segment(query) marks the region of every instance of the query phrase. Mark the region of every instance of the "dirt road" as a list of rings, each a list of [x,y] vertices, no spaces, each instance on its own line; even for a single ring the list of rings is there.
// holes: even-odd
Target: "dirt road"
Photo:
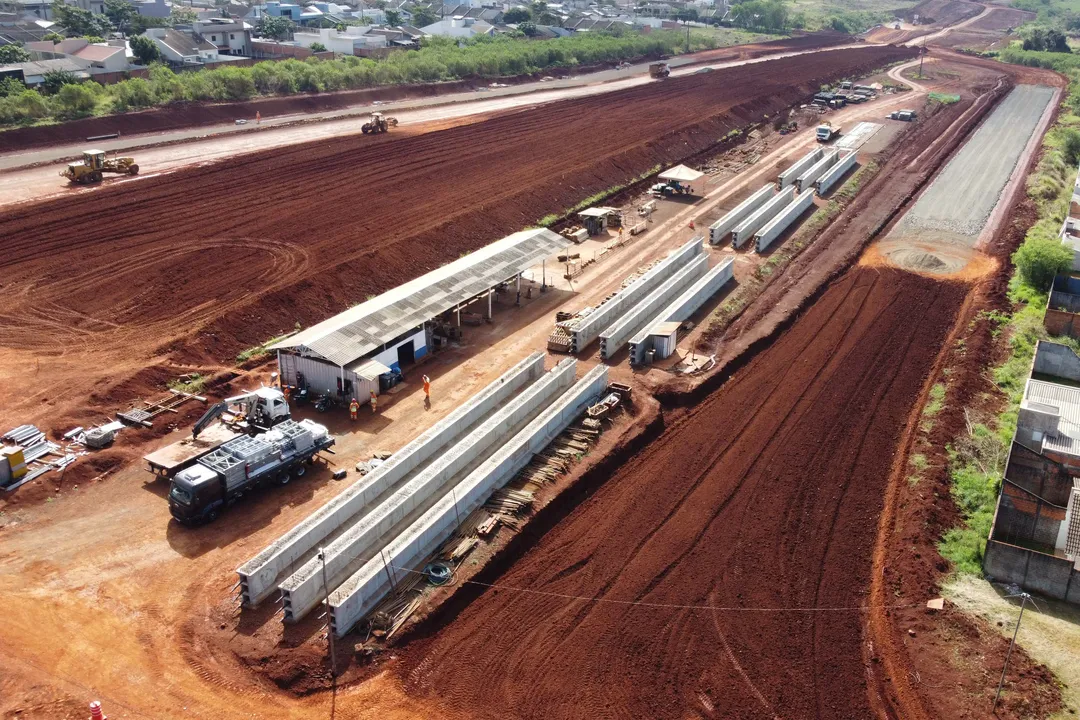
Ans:
[[[707,717],[782,717],[863,718],[869,715],[861,648],[860,612],[869,579],[870,556],[889,466],[902,428],[967,291],[963,285],[941,283],[891,270],[856,270],[837,283],[764,354],[641,454],[633,458],[591,498],[546,534],[534,548],[432,640],[410,649],[409,685],[431,700],[476,718]]]
[[[867,47],[772,61],[546,106],[524,115],[507,114],[479,124],[411,137],[353,138],[329,145],[319,143],[256,154],[174,174],[167,179],[143,181],[11,211],[0,217],[0,235],[14,239],[0,263],[7,281],[0,307],[0,407],[22,421],[83,422],[97,416],[83,405],[88,391],[115,383],[162,357],[191,364],[225,359],[298,323],[306,326],[552,213],[561,212],[589,195],[711,147],[730,130],[764,118],[808,96],[824,82],[911,55],[909,50]],[[271,187],[257,179],[279,178]],[[534,147],[550,149],[536,158]]]

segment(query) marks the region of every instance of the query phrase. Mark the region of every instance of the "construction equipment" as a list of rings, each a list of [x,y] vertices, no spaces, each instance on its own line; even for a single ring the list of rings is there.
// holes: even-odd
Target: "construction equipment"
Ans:
[[[239,437],[225,443],[173,477],[169,494],[170,512],[175,519],[184,524],[198,524],[215,520],[222,509],[233,504],[249,491],[268,484],[286,485],[292,477],[301,478],[320,452],[327,451],[336,443],[324,426],[305,419],[299,422],[287,420],[257,437]]]
[[[670,74],[670,68],[667,62],[658,62],[650,64],[649,69],[650,77],[657,79],[667,78]]]
[[[75,183],[82,184],[94,184],[102,181],[104,173],[111,173],[131,175],[137,175],[140,170],[133,157],[122,157],[107,159],[105,151],[96,149],[89,149],[84,151],[82,160],[68,165],[66,170],[60,172],[60,175]]]
[[[829,122],[825,122],[818,126],[816,130],[816,138],[818,142],[824,143],[828,142],[840,134],[840,129],[838,126],[834,126]]]
[[[244,433],[257,434],[291,418],[291,411],[282,391],[277,388],[266,387],[247,393],[229,398],[209,408],[193,427],[191,436],[164,447],[144,457],[150,472],[156,476],[168,479],[190,466],[219,447]]]
[[[371,120],[363,124],[361,129],[364,134],[376,134],[388,132],[389,127],[396,127],[399,121],[393,117],[386,117],[380,112],[376,111],[371,113]]]
[[[917,116],[916,111],[912,110],[908,110],[899,110],[891,112],[887,117],[887,119],[899,120],[909,122],[914,121]]]

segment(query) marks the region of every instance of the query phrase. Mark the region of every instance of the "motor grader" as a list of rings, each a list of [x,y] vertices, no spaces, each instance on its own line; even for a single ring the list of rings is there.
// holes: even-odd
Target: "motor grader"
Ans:
[[[61,171],[60,175],[67,178],[72,182],[80,184],[91,184],[100,182],[103,178],[103,172],[132,175],[138,174],[139,168],[134,159],[129,157],[122,157],[107,159],[104,150],[90,149],[84,151],[82,160],[68,165],[66,170]]]
[[[361,129],[364,134],[377,134],[387,132],[390,127],[395,127],[399,124],[397,118],[391,117],[384,117],[383,113],[379,112],[372,112],[370,121],[362,125]]]

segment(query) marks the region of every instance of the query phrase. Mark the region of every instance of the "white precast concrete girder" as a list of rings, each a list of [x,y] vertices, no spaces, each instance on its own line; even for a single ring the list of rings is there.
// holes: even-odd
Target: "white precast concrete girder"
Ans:
[[[710,226],[710,234],[709,239],[711,245],[718,245],[736,226],[740,222],[776,194],[776,186],[770,183],[757,191]]]

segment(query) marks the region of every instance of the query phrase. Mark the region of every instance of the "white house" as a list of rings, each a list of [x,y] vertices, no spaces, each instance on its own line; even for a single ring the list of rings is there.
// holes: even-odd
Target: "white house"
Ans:
[[[386,36],[371,32],[372,26],[348,26],[343,33],[333,28],[313,28],[295,32],[293,36],[294,42],[303,47],[309,48],[315,43],[320,43],[332,52],[353,55],[357,49],[371,49],[388,47],[388,42]]]
[[[41,57],[57,58],[62,57],[72,60],[81,68],[89,71],[112,72],[122,72],[130,69],[125,45],[91,44],[84,38],[70,38],[56,44],[51,41],[37,41],[24,44],[27,50],[36,53],[42,53]]]
[[[465,38],[470,38],[479,34],[492,35],[495,28],[487,22],[482,20],[457,16],[445,19],[419,29],[426,35]]]
[[[251,38],[251,27],[244,22],[225,18],[214,18],[207,21],[196,21],[193,25],[194,32],[215,46],[221,54],[235,56],[248,57],[252,55]]]
[[[162,55],[168,62],[179,65],[190,64],[197,64],[217,61],[219,57],[218,48],[205,39],[197,39],[190,34],[169,28],[150,28],[143,34],[153,39]]]

